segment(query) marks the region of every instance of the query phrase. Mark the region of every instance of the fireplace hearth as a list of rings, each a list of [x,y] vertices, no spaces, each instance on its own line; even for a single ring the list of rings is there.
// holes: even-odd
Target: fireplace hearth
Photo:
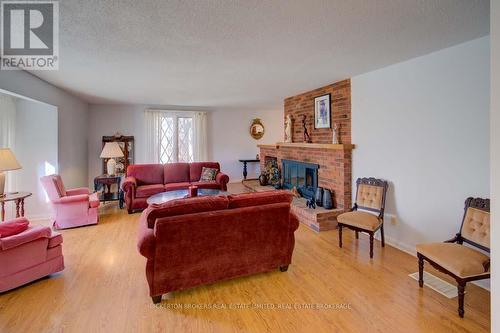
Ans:
[[[282,159],[283,188],[288,189],[295,187],[303,197],[310,199],[314,197],[316,189],[318,186],[318,170],[320,165],[311,163],[301,162],[301,161]]]

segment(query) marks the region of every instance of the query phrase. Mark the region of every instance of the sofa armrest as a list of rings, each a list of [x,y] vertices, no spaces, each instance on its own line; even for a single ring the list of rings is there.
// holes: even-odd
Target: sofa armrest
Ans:
[[[294,213],[290,212],[290,230],[294,232],[294,231],[298,229],[299,225],[299,220],[297,216]]]
[[[154,258],[155,250],[155,242],[156,240],[153,229],[148,227],[147,218],[147,214],[143,213],[140,218],[139,223],[139,230],[138,237],[137,248],[140,254],[149,259]]]
[[[36,226],[30,227],[26,230],[18,234],[0,239],[0,249],[5,250],[13,248],[35,240],[41,238],[49,238],[52,233],[50,227],[37,225]]]
[[[66,196],[61,198],[56,201],[53,202],[56,204],[68,204],[72,203],[89,202],[89,195],[83,194],[77,194],[79,195]]]
[[[78,188],[70,189],[66,190],[67,196],[82,195],[82,194],[89,195],[90,193],[89,189],[84,187],[80,187],[82,188]]]
[[[229,176],[221,172],[218,172],[215,179],[217,183],[221,185],[221,187],[223,190],[227,190],[227,184],[229,181]]]
[[[135,190],[137,186],[137,182],[135,177],[126,177],[123,182],[122,185],[122,189],[124,192],[135,191]]]

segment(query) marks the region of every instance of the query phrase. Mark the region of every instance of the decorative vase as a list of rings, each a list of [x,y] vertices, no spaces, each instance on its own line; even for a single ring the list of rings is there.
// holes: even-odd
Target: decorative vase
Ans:
[[[266,174],[262,173],[259,177],[259,182],[261,186],[266,186],[268,183],[268,178]]]
[[[332,209],[333,207],[332,193],[331,192],[329,189],[324,189],[323,194],[323,201],[322,203],[324,208],[327,209]]]
[[[318,187],[316,188],[315,197],[315,201],[317,206],[323,206],[323,189],[322,187]]]

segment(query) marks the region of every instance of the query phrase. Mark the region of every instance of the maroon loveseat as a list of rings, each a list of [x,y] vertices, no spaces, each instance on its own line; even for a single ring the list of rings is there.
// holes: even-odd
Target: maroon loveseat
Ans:
[[[286,272],[290,263],[294,246],[294,233],[299,223],[297,219],[290,211],[292,196],[289,191],[271,191],[273,192],[250,193],[227,196],[199,197],[175,200],[161,205],[151,205],[141,214],[138,250],[147,259],[146,268],[146,277],[154,304],[160,302],[162,294],[228,279],[279,269]]]
[[[163,192],[182,189],[186,189],[191,185],[195,185],[200,188],[209,189],[218,189],[226,191],[229,177],[221,172],[219,163],[215,162],[197,162],[193,163],[146,164],[136,164],[128,166],[125,179],[122,185],[128,212],[131,213],[135,210],[141,210],[147,207],[147,199],[152,195]],[[215,181],[209,182],[200,182],[201,173],[203,167],[210,168],[214,168],[218,170]]]

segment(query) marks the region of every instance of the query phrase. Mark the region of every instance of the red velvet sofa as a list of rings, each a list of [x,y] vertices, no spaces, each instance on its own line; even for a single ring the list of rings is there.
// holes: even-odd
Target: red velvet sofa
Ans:
[[[197,162],[193,163],[146,164],[136,164],[128,166],[125,179],[122,185],[126,204],[129,214],[136,210],[141,210],[147,207],[147,199],[152,195],[163,192],[182,189],[186,189],[191,185],[195,185],[201,188],[227,190],[227,184],[229,181],[229,177],[220,171],[220,165],[216,162]],[[210,168],[214,168],[218,170],[215,181],[209,182],[200,182],[201,173],[203,167]]]
[[[153,302],[159,303],[163,294],[219,281],[277,269],[286,271],[291,261],[294,244],[294,232],[298,227],[299,221],[290,211],[292,196],[287,190],[225,196],[199,197],[175,200],[161,205],[151,205],[141,214],[138,244],[138,250],[147,259],[146,268],[146,276]]]

